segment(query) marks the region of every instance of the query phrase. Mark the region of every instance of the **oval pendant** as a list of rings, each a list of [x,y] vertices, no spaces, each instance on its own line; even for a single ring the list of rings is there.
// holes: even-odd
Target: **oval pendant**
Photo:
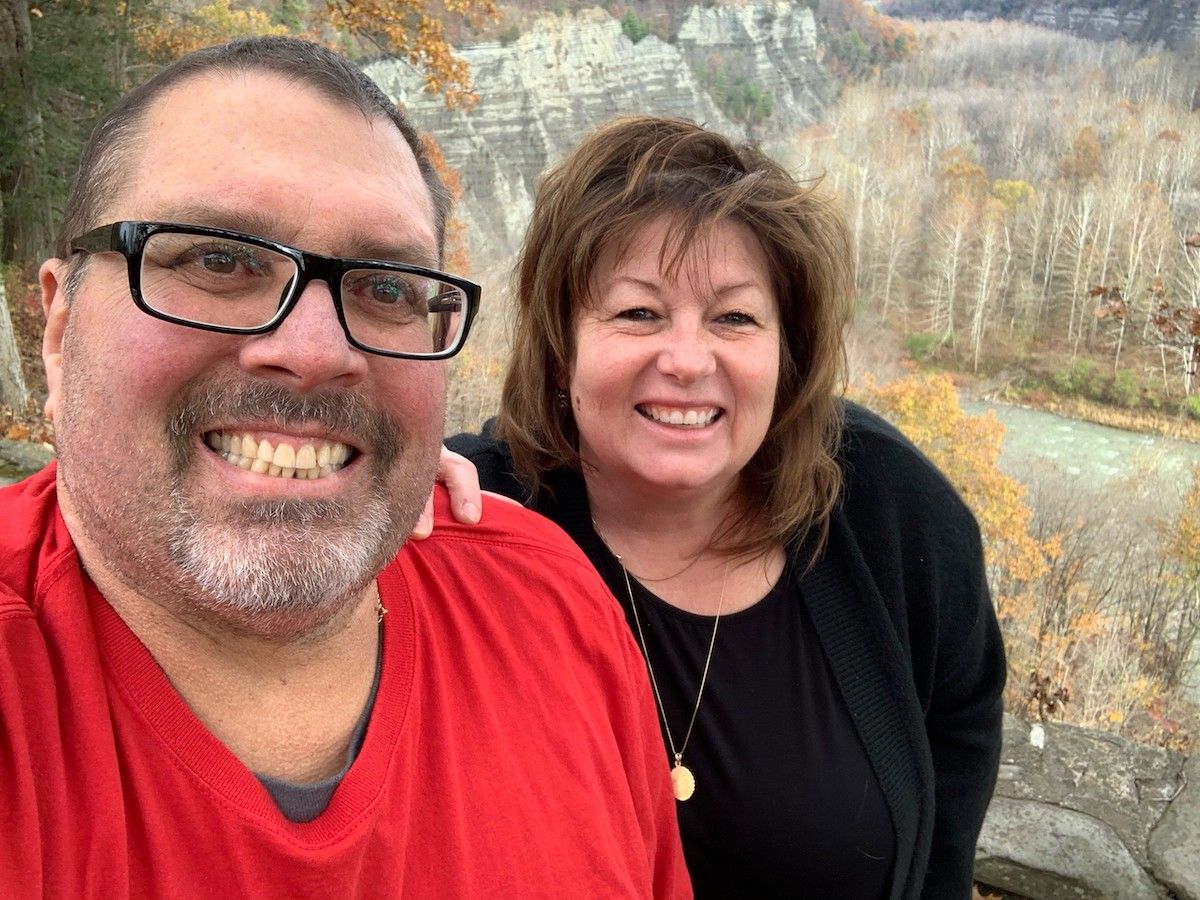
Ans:
[[[677,801],[686,801],[693,795],[695,788],[695,779],[689,768],[677,762],[670,774],[674,795]]]

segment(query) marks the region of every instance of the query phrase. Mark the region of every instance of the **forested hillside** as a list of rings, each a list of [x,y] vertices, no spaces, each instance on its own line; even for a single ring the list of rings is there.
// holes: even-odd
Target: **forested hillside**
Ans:
[[[1135,410],[1187,408],[1200,417],[1196,375],[1200,343],[1200,119],[1188,108],[1198,60],[1164,51],[1149,54],[1122,42],[1100,44],[1016,23],[924,23],[918,33],[920,52],[876,78],[849,86],[821,128],[792,143],[792,165],[824,172],[845,199],[853,220],[862,303],[905,334],[911,354],[975,372],[1009,371],[1015,385],[1074,393]]]

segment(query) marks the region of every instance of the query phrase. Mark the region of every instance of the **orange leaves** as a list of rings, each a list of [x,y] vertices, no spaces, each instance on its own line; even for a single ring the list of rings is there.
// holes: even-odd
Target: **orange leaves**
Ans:
[[[457,275],[467,275],[470,271],[470,261],[466,246],[466,229],[462,220],[452,213],[445,227],[445,259],[443,264],[446,270]],[[422,146],[434,168],[438,173],[450,194],[453,201],[457,202],[462,197],[462,188],[461,179],[458,172],[447,164],[443,152],[433,136],[423,131],[420,135]]]
[[[1189,578],[1194,582],[1200,581],[1200,465],[1192,468],[1192,485],[1184,497],[1179,511],[1169,530],[1167,541],[1167,552],[1177,561],[1182,564]]]
[[[1121,289],[1116,286],[1109,287],[1098,285],[1089,289],[1088,296],[1098,299],[1098,305],[1094,313],[1095,317],[1099,320],[1110,319],[1117,322],[1122,322],[1127,319],[1129,312],[1128,306],[1123,297]]]
[[[942,164],[940,175],[943,195],[950,198],[964,198],[976,203],[981,201],[989,192],[990,187],[987,172],[972,160],[970,153],[962,147],[952,147],[942,153],[940,160]]]
[[[1071,180],[1087,180],[1102,173],[1104,149],[1094,129],[1090,127],[1085,127],[1079,131],[1073,143],[1071,152],[1059,159],[1058,165],[1059,171],[1063,178]]]
[[[867,378],[860,395],[864,402],[891,420],[911,440],[933,460],[954,485],[979,520],[988,552],[990,565],[1001,570],[1005,583],[1028,582],[1046,572],[1048,547],[1044,547],[1030,535],[1031,510],[1025,501],[1025,487],[999,469],[998,462],[1005,429],[992,413],[971,417],[962,411],[952,380],[946,375],[907,377],[880,387]]]
[[[215,0],[211,3],[179,14],[175,20],[156,18],[139,22],[134,29],[134,39],[139,48],[152,58],[167,61],[214,43],[239,37],[287,34],[287,27],[273,23],[266,13],[259,9],[233,9],[230,0]],[[144,18],[148,11],[141,10]]]
[[[477,101],[466,64],[456,56],[446,37],[441,15],[452,15],[471,20],[495,19],[499,16],[495,0],[449,0],[438,9],[423,0],[325,0],[329,24],[356,37],[371,41],[390,53],[407,59],[424,70],[426,90],[431,93],[442,93],[449,107],[468,108]]]

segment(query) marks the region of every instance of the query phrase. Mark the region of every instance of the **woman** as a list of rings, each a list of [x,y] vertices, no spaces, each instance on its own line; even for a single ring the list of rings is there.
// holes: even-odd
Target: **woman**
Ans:
[[[558,522],[587,554],[620,602],[646,658],[660,711],[687,859],[698,897],[968,897],[975,841],[996,775],[1005,664],[996,620],[988,597],[977,524],[945,479],[897,432],[866,410],[838,399],[844,376],[843,332],[852,286],[849,238],[843,218],[829,199],[797,183],[765,156],[688,122],[632,117],[602,126],[544,180],[516,272],[515,339],[498,418],[480,436],[460,435],[447,443],[476,464],[482,487],[521,500]]]

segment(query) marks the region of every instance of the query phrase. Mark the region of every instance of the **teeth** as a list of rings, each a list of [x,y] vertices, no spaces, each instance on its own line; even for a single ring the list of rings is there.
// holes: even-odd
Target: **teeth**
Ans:
[[[281,442],[275,450],[272,461],[274,466],[282,468],[294,468],[296,464],[296,450],[289,444]]]
[[[719,411],[716,407],[690,408],[685,411],[677,408],[670,409],[650,406],[639,407],[645,415],[655,421],[676,426],[699,427],[708,426],[717,416]]]
[[[318,445],[307,443],[298,448],[284,441],[274,446],[267,439],[259,442],[248,433],[237,434],[214,431],[205,435],[205,443],[232,465],[260,474],[286,479],[291,478],[310,480],[327,476],[342,468],[350,456],[351,448],[340,442],[323,442]]]

